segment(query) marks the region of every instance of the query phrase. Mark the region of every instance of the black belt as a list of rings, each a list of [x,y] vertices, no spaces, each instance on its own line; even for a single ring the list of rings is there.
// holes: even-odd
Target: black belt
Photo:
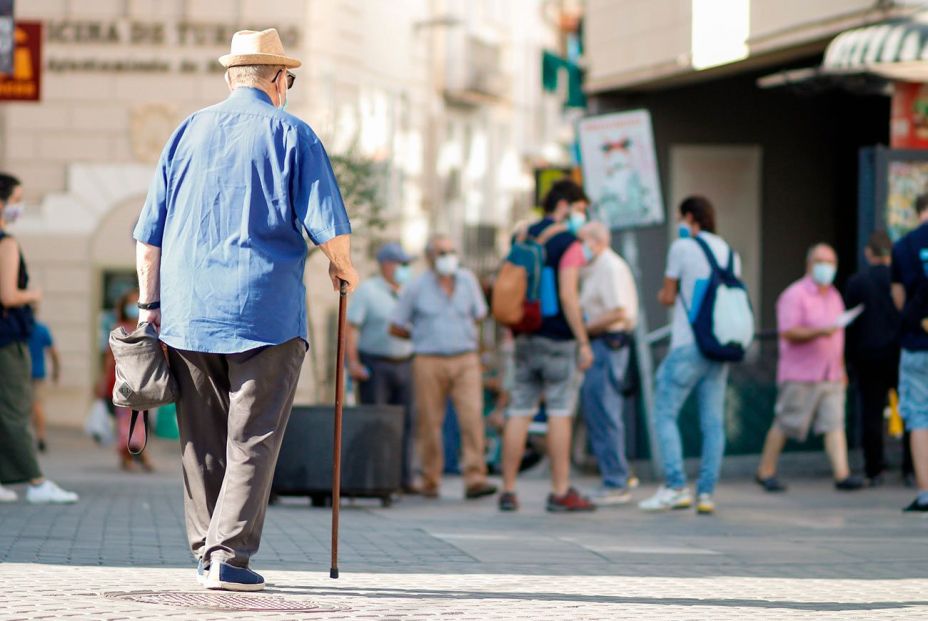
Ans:
[[[411,361],[412,356],[400,357],[393,357],[383,356],[372,354],[368,354],[364,352],[359,352],[360,355],[374,360],[380,362],[384,362],[396,364],[406,363]]]

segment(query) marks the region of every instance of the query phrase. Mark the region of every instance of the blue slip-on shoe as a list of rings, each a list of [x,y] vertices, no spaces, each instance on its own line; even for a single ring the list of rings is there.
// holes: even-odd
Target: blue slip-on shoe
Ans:
[[[238,567],[222,562],[213,561],[211,565],[205,583],[206,588],[216,590],[243,591],[258,591],[264,589],[265,582],[263,577],[250,569]]]
[[[205,586],[206,584],[208,573],[208,569],[204,567],[203,560],[199,558],[196,570],[196,580],[201,586]]]

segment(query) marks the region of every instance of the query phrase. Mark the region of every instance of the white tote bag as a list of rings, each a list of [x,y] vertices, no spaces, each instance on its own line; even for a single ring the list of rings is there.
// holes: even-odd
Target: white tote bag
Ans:
[[[85,433],[93,438],[99,444],[103,446],[109,446],[115,439],[112,417],[111,417],[103,400],[97,398],[91,405],[89,413],[84,426]]]

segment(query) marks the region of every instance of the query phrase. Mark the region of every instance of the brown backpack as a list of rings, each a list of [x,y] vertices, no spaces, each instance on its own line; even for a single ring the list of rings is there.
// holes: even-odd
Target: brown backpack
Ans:
[[[523,236],[516,238],[495,279],[491,299],[491,311],[496,321],[518,333],[530,333],[538,330],[542,322],[540,303],[540,291],[541,275],[545,261],[545,253],[544,244],[555,235],[568,229],[562,224],[552,224],[542,231],[537,237]]]

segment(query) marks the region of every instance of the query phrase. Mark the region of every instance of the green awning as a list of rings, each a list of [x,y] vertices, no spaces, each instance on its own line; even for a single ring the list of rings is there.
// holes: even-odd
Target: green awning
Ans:
[[[873,73],[890,79],[917,82],[928,82],[928,11],[908,18],[888,20],[874,25],[849,30],[837,36],[827,47],[822,67],[823,72],[831,74],[854,73]]]

